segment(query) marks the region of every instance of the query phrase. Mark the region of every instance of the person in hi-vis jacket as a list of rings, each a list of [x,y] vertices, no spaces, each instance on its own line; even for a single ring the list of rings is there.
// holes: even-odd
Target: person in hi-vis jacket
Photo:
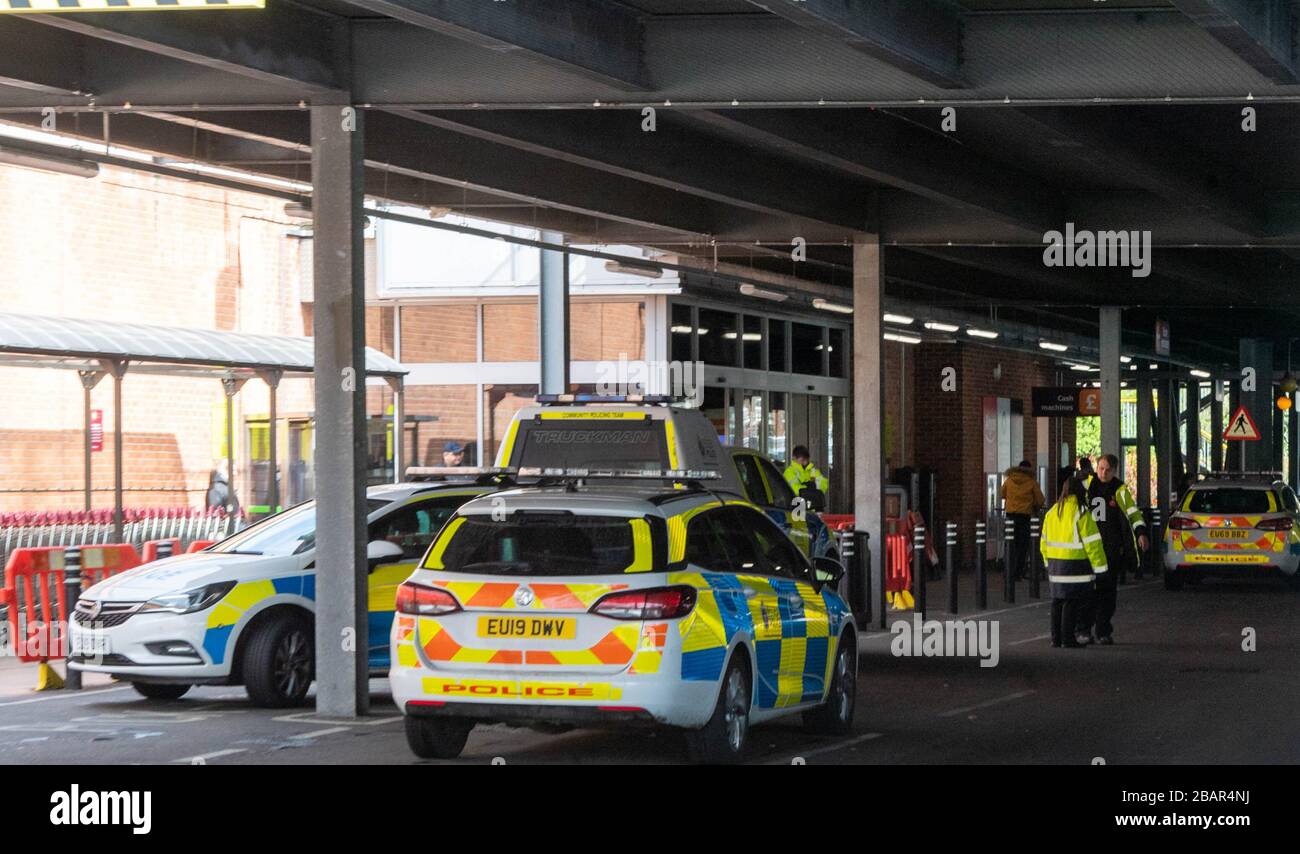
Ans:
[[[1081,647],[1091,642],[1090,634],[1078,632],[1080,616],[1093,596],[1095,578],[1108,571],[1101,533],[1087,506],[1087,495],[1083,482],[1075,476],[1063,480],[1056,502],[1045,512],[1040,544],[1040,550],[1046,564],[1052,599],[1051,616],[1051,637],[1053,647]]]

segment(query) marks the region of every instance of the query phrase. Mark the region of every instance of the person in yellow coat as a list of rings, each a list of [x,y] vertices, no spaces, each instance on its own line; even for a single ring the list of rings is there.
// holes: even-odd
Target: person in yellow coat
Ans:
[[[1013,522],[1015,566],[1010,568],[1017,579],[1024,577],[1030,561],[1030,520],[1047,502],[1034,476],[1029,460],[1022,460],[1018,466],[1006,470],[1001,490],[1006,517]]]
[[[1052,599],[1051,616],[1051,638],[1053,647],[1082,647],[1091,642],[1090,633],[1081,630],[1080,619],[1092,597],[1096,578],[1108,572],[1107,560],[1100,531],[1088,507],[1086,490],[1082,481],[1075,476],[1063,480],[1056,503],[1044,515],[1040,549],[1046,565]]]

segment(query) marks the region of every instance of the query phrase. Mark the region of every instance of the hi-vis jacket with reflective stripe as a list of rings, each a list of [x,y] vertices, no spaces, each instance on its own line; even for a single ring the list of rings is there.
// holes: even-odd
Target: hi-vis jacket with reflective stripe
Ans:
[[[1126,517],[1132,532],[1135,537],[1139,534],[1145,532],[1138,530],[1145,526],[1145,521],[1141,511],[1138,507],[1132,492],[1126,483],[1121,482],[1115,491],[1114,498],[1119,507]],[[1090,475],[1085,482],[1085,489],[1090,489],[1095,476]]]
[[[1070,495],[1063,504],[1049,507],[1044,516],[1040,545],[1040,550],[1046,564],[1053,598],[1071,598],[1089,595],[1092,589],[1094,577],[1109,571],[1099,529],[1091,514]]]

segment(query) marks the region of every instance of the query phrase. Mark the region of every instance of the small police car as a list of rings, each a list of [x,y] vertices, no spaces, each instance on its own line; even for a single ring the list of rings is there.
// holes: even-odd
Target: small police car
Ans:
[[[688,482],[615,486],[589,480],[508,490],[468,502],[449,520],[414,573],[398,590],[393,629],[390,680],[395,702],[404,711],[408,744],[420,758],[452,758],[460,754],[476,722],[568,727],[658,723],[686,729],[693,758],[728,763],[741,758],[750,724],[800,712],[807,727],[840,734],[852,728],[857,676],[856,631],[849,607],[834,589],[844,570],[828,557],[809,561],[762,510],[742,498]]]
[[[1191,486],[1169,518],[1163,540],[1164,580],[1168,589],[1180,589],[1185,582],[1194,582],[1206,577],[1280,576],[1294,584],[1300,581],[1300,506],[1291,487],[1269,474],[1225,474],[1212,476]]]
[[[307,502],[263,520],[202,551],[159,560],[113,576],[83,591],[70,622],[71,668],[105,674],[130,682],[143,697],[177,700],[194,684],[243,684],[254,703],[268,707],[288,707],[302,702],[314,677],[315,537],[314,502]],[[367,491],[368,523],[370,668],[380,676],[388,667],[388,643],[397,586],[408,576],[445,521],[467,500],[495,488],[464,479],[459,482],[402,484],[372,487]]]
[[[747,498],[773,520],[808,557],[838,557],[838,543],[818,514],[799,502],[773,461],[753,449],[723,447],[711,422],[700,410],[675,405],[669,396],[560,394],[538,396],[536,405],[521,408],[515,414],[498,451],[496,466],[503,468],[569,469],[574,467],[634,469],[645,471],[678,470],[716,470],[719,488]]]

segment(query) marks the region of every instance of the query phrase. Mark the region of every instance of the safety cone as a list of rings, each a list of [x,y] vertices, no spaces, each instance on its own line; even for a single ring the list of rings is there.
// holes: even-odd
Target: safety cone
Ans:
[[[38,684],[35,690],[40,691],[58,690],[64,688],[64,680],[52,666],[46,661],[41,661],[39,665],[38,676]]]

